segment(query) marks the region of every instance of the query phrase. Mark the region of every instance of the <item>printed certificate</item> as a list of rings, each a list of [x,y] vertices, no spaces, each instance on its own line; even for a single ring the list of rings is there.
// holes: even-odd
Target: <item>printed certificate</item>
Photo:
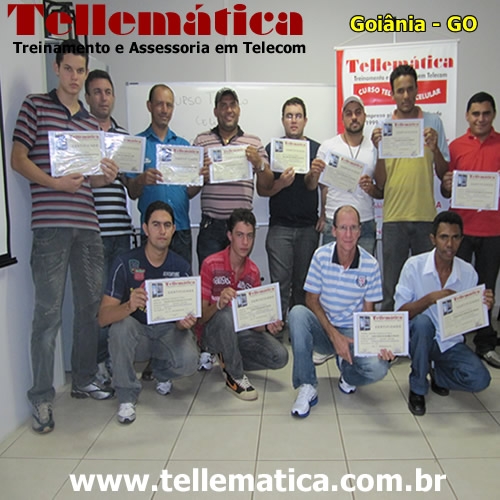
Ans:
[[[487,306],[483,302],[483,298],[485,287],[483,284],[468,290],[451,295],[437,301],[438,320],[441,340],[444,340],[459,335],[487,326],[489,322]]]
[[[237,292],[237,296],[232,301],[232,309],[235,328],[235,332],[265,325],[282,319],[279,285],[277,282],[269,285],[266,285]]]
[[[198,275],[194,277],[175,278],[148,280],[145,281],[145,287],[148,297],[146,308],[147,310],[147,320],[148,324],[154,324],[181,320],[190,314],[196,317],[201,317],[201,279]]]
[[[142,137],[133,136],[114,133],[104,132],[104,140],[105,152],[104,156],[115,161],[119,168],[120,172],[133,173],[142,173],[144,168],[144,163],[146,139]]]
[[[453,173],[453,179],[451,205],[452,208],[470,209],[477,210],[498,210],[499,204],[499,176],[497,172],[483,172],[461,171],[454,170]]]
[[[365,164],[357,160],[345,157],[334,152],[329,151],[325,159],[326,167],[319,177],[319,183],[351,193],[355,191],[358,186],[359,180],[365,168]]]
[[[212,162],[210,165],[210,183],[220,183],[244,180],[253,180],[253,172],[251,163],[247,160],[246,153],[246,145],[240,146],[231,146],[212,148],[208,148],[208,154]]]
[[[424,123],[423,119],[408,119],[406,120],[391,120],[387,121],[382,124],[382,139],[379,144],[379,158],[415,158],[424,156]]]
[[[188,185],[203,186],[203,176],[200,175],[200,171],[203,166],[203,147],[179,146],[156,144],[156,167],[162,174],[164,184]]]
[[[271,141],[271,169],[276,172],[282,172],[289,168],[293,168],[296,174],[308,174],[310,167],[310,157],[309,140],[299,140],[283,138],[273,138]]]
[[[102,171],[100,165],[104,147],[102,138],[102,134],[98,131],[92,132],[69,131],[65,132],[57,131],[49,131],[49,143],[51,174],[54,177],[58,177],[71,174],[92,175],[101,175]]]
[[[383,348],[389,350],[395,355],[400,356],[408,356],[409,352],[409,320],[407,311],[398,311],[396,312],[364,312],[354,313],[353,321],[354,343],[354,355],[362,357],[373,356],[377,356]]]

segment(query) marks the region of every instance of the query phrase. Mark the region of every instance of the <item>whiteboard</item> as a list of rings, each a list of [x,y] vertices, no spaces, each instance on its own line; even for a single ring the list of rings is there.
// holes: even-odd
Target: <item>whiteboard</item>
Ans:
[[[170,127],[177,135],[183,137],[191,143],[198,134],[216,126],[217,122],[213,114],[215,95],[221,87],[230,87],[238,93],[241,111],[239,125],[245,132],[256,135],[260,138],[264,146],[274,137],[283,136],[283,127],[281,121],[281,107],[286,100],[294,96],[302,98],[306,105],[308,121],[305,131],[306,135],[320,143],[336,134],[336,95],[335,86],[322,84],[252,83],[230,82],[200,82],[196,83],[162,82],[171,87],[175,95],[175,108]],[[131,134],[138,134],[150,125],[150,115],[146,107],[149,91],[155,83],[129,82],[126,87],[128,129]],[[254,205],[254,212],[259,224],[267,224],[269,219],[268,208],[268,198],[261,198],[255,192]],[[196,227],[201,220],[200,198],[198,194],[190,203],[191,224]]]

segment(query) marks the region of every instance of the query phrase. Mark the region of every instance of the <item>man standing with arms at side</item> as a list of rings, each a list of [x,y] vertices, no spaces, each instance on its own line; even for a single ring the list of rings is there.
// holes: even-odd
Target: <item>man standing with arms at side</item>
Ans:
[[[119,169],[112,160],[102,159],[103,175],[87,178],[77,173],[55,178],[51,176],[48,137],[49,130],[72,131],[98,131],[98,122],[86,111],[78,97],[88,72],[88,58],[83,45],[73,39],[61,43],[61,52],[57,54],[53,69],[59,79],[58,87],[47,94],[33,94],[26,97],[19,113],[14,132],[11,162],[12,168],[30,181],[32,205],[32,223],[33,237],[31,263],[35,294],[35,300],[31,346],[33,386],[28,392],[28,397],[33,406],[33,429],[39,433],[47,433],[54,429],[53,408],[55,393],[53,385],[55,342],[61,323],[61,312],[68,267],[71,271],[74,306],[74,322],[72,356],[72,397],[102,399],[112,397],[114,391],[99,386],[95,379],[97,368],[96,358],[98,337],[97,311],[102,290],[103,250],[91,187],[110,184],[115,178]]]
[[[449,153],[443,126],[438,115],[422,111],[420,107],[415,105],[418,92],[416,70],[408,65],[400,65],[390,75],[392,94],[396,107],[392,119],[411,119],[424,118],[424,156],[419,158],[378,159],[375,170],[375,178],[377,186],[384,191],[383,228],[382,242],[383,246],[383,295],[382,310],[391,311],[394,307],[394,291],[402,268],[410,251],[414,255],[431,250],[432,246],[428,236],[431,232],[433,220],[436,214],[434,194],[434,171],[441,180],[448,169]],[[375,128],[372,135],[373,144],[377,147],[382,137],[382,128]]]
[[[470,98],[467,105],[466,116],[469,128],[464,135],[454,140],[450,145],[450,172],[446,173],[443,179],[441,192],[444,196],[451,197],[453,170],[487,172],[500,172],[500,134],[494,130],[493,124],[496,114],[496,107],[494,99],[491,95],[485,92],[479,92]],[[458,213],[462,218],[464,226],[464,237],[456,255],[470,263],[475,256],[475,269],[478,274],[479,284],[485,284],[486,288],[494,290],[500,266],[500,210],[451,209]],[[490,325],[479,330],[474,337],[474,342],[476,346],[476,353],[490,365],[496,368],[500,368],[500,356],[495,349],[497,345],[497,334],[491,325],[491,311],[490,313]]]
[[[304,136],[304,129],[307,123],[306,107],[302,99],[294,97],[285,102],[282,107],[282,121],[286,138],[298,140],[309,140],[309,152],[312,163],[307,174],[296,173],[293,167],[281,172],[274,172],[274,181],[270,189],[261,189],[260,195],[270,197],[269,204],[270,218],[266,244],[271,282],[278,282],[280,287],[282,318],[286,320],[288,309],[297,304],[305,304],[305,294],[303,287],[312,256],[318,245],[322,221],[318,217],[318,179],[321,172],[314,160],[319,147],[319,143]],[[267,155],[271,158],[270,143],[266,147]]]
[[[153,201],[160,200],[169,204],[174,210],[177,229],[171,244],[171,249],[181,256],[191,264],[192,260],[192,240],[189,213],[189,199],[195,196],[199,191],[199,187],[189,187],[182,185],[162,184],[162,175],[156,168],[156,144],[166,144],[178,146],[189,146],[189,142],[175,134],[169,127],[174,111],[174,92],[165,84],[156,84],[150,89],[147,107],[151,115],[151,123],[149,127],[138,135],[146,138],[145,170],[143,174],[133,179],[129,186],[129,192],[132,199],[139,198],[138,207],[141,213],[141,224],[144,223],[144,215],[147,208]]]
[[[252,163],[253,171],[257,178],[257,191],[260,195],[262,188],[270,188],[273,182],[274,177],[269,167],[267,155],[261,142],[258,137],[244,132],[239,126],[240,109],[238,97],[235,91],[229,88],[222,88],[216,93],[214,113],[218,123],[216,127],[200,134],[195,139],[193,145],[205,147],[205,164],[202,171],[205,179],[205,183],[201,192],[201,206],[202,216],[197,244],[197,251],[200,268],[204,259],[209,255],[225,249],[229,243],[227,236],[227,222],[234,209],[241,208],[252,210],[253,206],[254,180],[246,180],[213,184],[209,183],[209,167],[210,161],[206,153],[209,148],[225,146],[247,146],[246,151],[247,160]]]

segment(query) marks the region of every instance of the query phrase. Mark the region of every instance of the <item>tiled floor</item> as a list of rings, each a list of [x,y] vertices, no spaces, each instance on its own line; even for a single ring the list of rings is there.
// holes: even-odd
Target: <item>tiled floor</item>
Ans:
[[[156,499],[279,499],[336,498],[342,499],[407,498],[479,500],[498,498],[500,462],[500,370],[490,369],[493,377],[491,386],[481,394],[453,393],[446,398],[430,393],[427,399],[427,415],[415,418],[407,409],[408,374],[409,364],[406,359],[393,366],[385,380],[346,396],[337,389],[338,372],[333,359],[319,368],[319,402],[307,419],[293,419],[289,413],[295,394],[290,384],[292,363],[278,372],[259,372],[248,374],[260,393],[256,402],[241,402],[225,390],[219,367],[175,382],[173,393],[165,397],[155,394],[153,382],[145,383],[137,411],[137,421],[128,427],[118,424],[115,417],[116,401],[73,400],[66,390],[59,394],[55,406],[56,429],[49,435],[37,436],[27,424],[0,444],[0,498],[8,500],[25,499],[119,498]],[[323,474],[339,486],[339,492],[261,492],[195,493],[163,492],[158,477],[163,468],[171,474],[190,474],[205,467],[210,474],[274,474],[278,468],[289,475]],[[95,485],[91,493],[74,493],[69,478],[69,473],[150,474],[150,481],[146,492],[127,493],[122,485],[120,493],[98,492]],[[347,473],[357,475],[360,488],[369,486],[367,475],[400,474],[404,485],[413,484],[413,492],[341,492],[340,477]],[[446,474],[440,492],[415,492],[417,467],[430,476]]]

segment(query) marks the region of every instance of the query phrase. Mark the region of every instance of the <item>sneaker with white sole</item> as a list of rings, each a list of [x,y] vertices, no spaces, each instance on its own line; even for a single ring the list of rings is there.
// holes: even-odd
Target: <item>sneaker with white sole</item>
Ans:
[[[163,382],[157,382],[156,387],[156,392],[161,395],[166,395],[170,393],[172,389],[172,383],[171,379]]]
[[[313,356],[312,357],[314,365],[318,366],[323,364],[334,357],[335,355],[334,353],[328,354],[322,354],[315,352],[313,352]]]
[[[340,376],[338,384],[339,390],[345,394],[351,394],[355,392],[357,388],[356,386],[348,384],[344,379],[343,376]]]
[[[32,427],[34,431],[41,434],[51,432],[54,428],[54,423],[52,409],[52,402],[41,402],[39,403],[33,404],[33,410],[32,414],[33,418],[32,423]]]
[[[118,410],[117,415],[117,420],[122,424],[129,424],[135,421],[136,417],[135,404],[130,402],[121,403]]]
[[[500,368],[500,356],[495,350],[491,350],[484,353],[477,353],[479,357],[486,361],[486,363],[495,368]]]
[[[258,398],[258,394],[254,387],[251,384],[246,375],[245,375],[240,379],[235,379],[230,375],[224,371],[226,380],[226,389],[237,397],[242,400],[249,401],[255,400]]]
[[[204,370],[207,371],[211,370],[215,361],[215,355],[208,352],[201,352],[200,355],[198,365],[198,371]]]
[[[302,384],[299,388],[297,397],[292,407],[291,412],[292,416],[295,416],[300,418],[304,418],[308,416],[310,412],[310,408],[318,403],[318,394],[316,389],[313,385],[309,384]]]
[[[89,384],[85,386],[79,386],[73,385],[71,392],[71,397],[80,399],[84,399],[90,397],[97,400],[103,400],[112,398],[114,395],[114,389],[108,386],[103,386],[96,379]]]

